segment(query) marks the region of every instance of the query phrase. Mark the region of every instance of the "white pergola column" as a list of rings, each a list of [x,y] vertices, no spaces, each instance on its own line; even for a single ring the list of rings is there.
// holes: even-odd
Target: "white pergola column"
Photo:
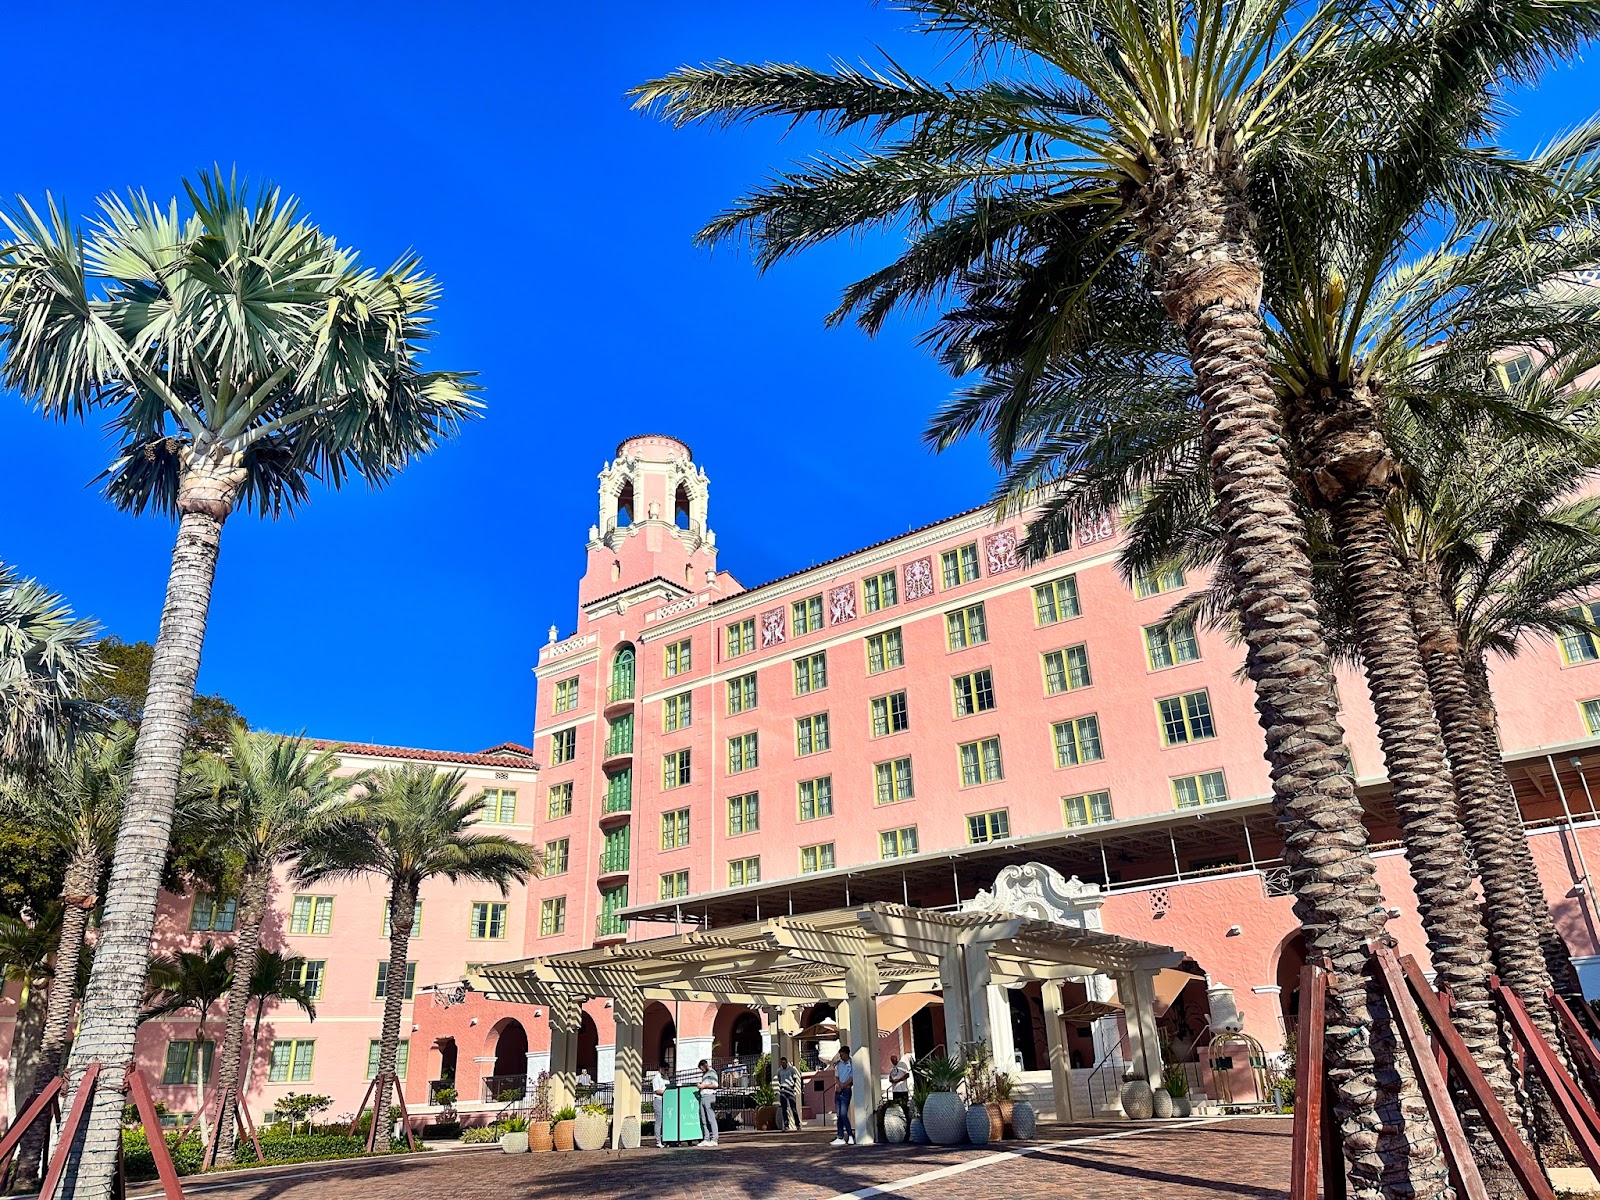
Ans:
[[[581,1006],[577,996],[561,995],[552,998],[548,1006],[551,1042],[550,1061],[550,1103],[553,1112],[576,1103],[576,1072],[577,1040],[581,1019]]]
[[[1061,1015],[1064,1010],[1063,983],[1059,980],[1049,980],[1042,984],[1042,1003],[1055,1104],[1055,1116],[1058,1121],[1075,1120],[1077,1115],[1073,1112],[1070,1081],[1070,1064],[1063,1020]]]
[[[1122,1039],[1121,1024],[1116,1015],[1094,1018],[1090,1025],[1093,1043],[1094,1065],[1097,1066],[1106,1059],[1120,1053]],[[1084,980],[1086,999],[1095,1002],[1110,1002],[1114,986],[1110,977],[1102,973],[1088,975]]]
[[[850,1041],[853,1082],[851,1113],[858,1145],[869,1145],[875,1142],[875,1112],[880,1089],[878,1062],[878,1034],[876,1008],[879,989],[879,980],[875,960],[861,956],[848,965],[845,972],[846,1008],[849,1012]]]
[[[1154,1011],[1153,970],[1136,970],[1117,976],[1118,995],[1122,1001],[1130,1048],[1130,1069],[1140,1074],[1154,1086],[1160,1082],[1162,1065]]]
[[[615,1056],[613,1080],[613,1148],[622,1149],[621,1130],[623,1119],[630,1116],[637,1118],[642,1114],[643,1062],[643,998],[639,992],[618,992],[613,998],[613,1014],[615,1022]]]
[[[1008,988],[990,982],[985,989],[988,1024],[988,1046],[993,1067],[997,1070],[1009,1073],[1015,1072],[1015,1045]]]
[[[954,1060],[965,1044],[974,1039],[966,999],[966,975],[962,947],[954,943],[940,947],[938,956],[944,1014],[946,1055]]]

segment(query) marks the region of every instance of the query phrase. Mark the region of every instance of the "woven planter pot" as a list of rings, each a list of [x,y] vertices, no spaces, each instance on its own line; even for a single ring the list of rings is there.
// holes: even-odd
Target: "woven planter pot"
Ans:
[[[1152,1093],[1152,1117],[1159,1119],[1170,1119],[1174,1114],[1172,1098],[1165,1088],[1157,1086]]]
[[[928,1144],[930,1140],[921,1113],[912,1116],[909,1126],[909,1141],[913,1144]]]
[[[507,1154],[519,1154],[529,1152],[530,1138],[528,1132],[506,1132],[499,1139],[500,1148]]]
[[[529,1128],[529,1147],[532,1152],[549,1152],[553,1150],[553,1141],[550,1125],[547,1121],[535,1121]]]
[[[1019,1139],[1026,1140],[1033,1139],[1037,1131],[1037,1115],[1029,1100],[1019,1100],[1014,1103],[1011,1120],[1014,1136]]]
[[[1192,1111],[1191,1099],[1186,1095],[1181,1097],[1173,1096],[1171,1100],[1173,1109],[1172,1116],[1180,1118],[1186,1118],[1190,1116]]]
[[[965,1139],[966,1111],[960,1097],[954,1093],[936,1092],[928,1096],[922,1112],[922,1119],[928,1139],[934,1144],[945,1145],[957,1145]]]
[[[1141,1079],[1131,1079],[1124,1082],[1119,1093],[1119,1098],[1126,1117],[1131,1120],[1147,1120],[1153,1116],[1153,1091],[1148,1081]]]
[[[640,1118],[636,1116],[625,1116],[621,1121],[618,1127],[618,1141],[620,1149],[635,1149],[640,1146],[641,1140]]]
[[[580,1113],[576,1120],[573,1135],[574,1146],[579,1150],[589,1151],[603,1149],[608,1141],[610,1121],[604,1114]]]
[[[555,1123],[552,1136],[553,1140],[553,1148],[557,1151],[571,1151],[574,1147],[574,1132],[575,1120],[562,1120]]]
[[[1009,1139],[1017,1136],[1014,1127],[1013,1119],[1015,1102],[1010,1099],[999,1101],[997,1105],[1000,1115],[1002,1124],[1001,1137]]]
[[[965,1128],[968,1140],[973,1146],[986,1146],[991,1140],[991,1115],[987,1105],[975,1104],[967,1108],[965,1118]],[[998,1121],[998,1111],[993,1116],[993,1120]]]
[[[908,1123],[903,1110],[896,1104],[891,1104],[884,1110],[882,1122],[885,1141],[890,1144],[901,1144],[906,1142],[909,1135]]]

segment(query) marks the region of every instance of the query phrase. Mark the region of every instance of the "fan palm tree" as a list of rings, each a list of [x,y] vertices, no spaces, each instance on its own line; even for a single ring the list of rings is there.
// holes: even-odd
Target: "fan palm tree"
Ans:
[[[462,772],[439,772],[427,767],[408,765],[375,772],[367,779],[368,795],[359,805],[356,819],[301,857],[296,871],[303,883],[375,873],[388,881],[389,950],[374,1115],[378,1149],[387,1149],[390,1142],[389,1098],[391,1086],[398,1087],[395,1071],[408,965],[408,950],[421,884],[440,875],[454,883],[464,880],[494,884],[504,896],[511,882],[524,882],[535,870],[536,856],[530,847],[499,834],[473,832],[472,827],[485,807],[482,794],[463,800],[465,785]]]
[[[37,1003],[38,991],[49,983],[52,972],[52,957],[60,940],[61,906],[53,902],[30,920],[9,916],[0,916],[0,984],[17,984],[9,1077],[11,1081],[11,1113],[20,1115],[32,1098],[24,1081],[31,1081],[40,1053],[47,1006]]]
[[[137,1018],[139,1023],[191,1009],[196,1013],[193,1059],[198,1091],[197,1111],[203,1142],[208,1140],[206,1121],[206,1087],[214,1058],[207,1054],[206,1028],[212,1009],[228,995],[233,979],[233,947],[215,947],[209,938],[197,950],[177,952],[171,955],[152,958],[146,974],[151,995]]]
[[[241,1092],[247,1092],[259,1045],[260,1031],[268,1004],[283,1003],[296,1005],[313,1023],[316,1018],[315,1002],[318,998],[305,983],[306,958],[294,955],[285,955],[269,949],[258,949],[250,981],[248,1000],[254,1003],[255,1009],[249,1045],[248,1068]]]
[[[77,992],[76,986],[89,916],[96,906],[122,815],[132,761],[134,734],[130,726],[118,724],[102,735],[78,739],[73,747],[51,760],[39,774],[0,790],[0,815],[23,822],[66,853],[67,864],[63,882],[53,978],[49,989],[40,1055],[31,1076],[28,1091],[31,1100],[59,1073],[71,1035]],[[30,1130],[19,1148],[18,1179],[35,1182],[45,1141],[43,1125]]]
[[[338,777],[339,760],[334,750],[314,748],[301,738],[251,732],[239,724],[224,753],[197,755],[191,762],[184,788],[210,806],[215,816],[214,852],[230,862],[240,881],[232,980],[226,1002],[226,1020],[217,1079],[218,1121],[211,1157],[221,1164],[233,1162],[241,1062],[250,996],[257,980],[255,971],[263,922],[268,912],[275,870],[293,860],[346,814],[351,787],[360,782],[360,776]]]
[[[34,580],[21,578],[14,568],[0,561],[0,771],[41,764],[66,747],[74,730],[94,721],[94,707],[84,698],[87,687],[100,675],[103,666],[96,651],[97,624],[74,616],[67,603]]]
[[[123,445],[106,474],[108,495],[121,508],[174,515],[177,534],[123,829],[118,841],[87,1011],[74,1048],[73,1078],[93,1060],[103,1069],[79,1156],[69,1166],[68,1191],[79,1200],[107,1198],[112,1188],[120,1134],[122,1070],[129,1061],[185,743],[223,523],[241,505],[272,517],[307,500],[313,481],[337,488],[353,476],[378,485],[449,436],[480,408],[466,375],[420,369],[439,288],[410,254],[385,271],[374,270],[300,215],[296,201],[268,188],[252,196],[242,181],[206,172],[185,189],[188,213],[138,194],[104,198],[85,232],[51,201],[42,213],[22,200],[6,218],[10,241],[0,249],[0,379],[58,420],[107,414]]]

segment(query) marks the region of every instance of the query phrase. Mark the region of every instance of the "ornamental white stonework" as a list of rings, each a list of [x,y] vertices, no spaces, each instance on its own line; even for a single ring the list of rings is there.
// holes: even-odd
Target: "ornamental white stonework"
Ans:
[[[852,581],[831,589],[828,594],[829,625],[837,625],[856,619],[856,584]]]
[[[1115,535],[1115,522],[1110,513],[1105,513],[1083,524],[1079,530],[1079,544],[1085,546],[1108,540]]]
[[[1077,876],[1066,878],[1047,864],[1030,862],[1009,865],[1000,870],[991,889],[980,890],[977,895],[959,905],[962,911],[1003,913],[1092,930],[1101,930],[1100,908],[1104,898],[1098,885],[1080,880]]]
[[[1015,569],[1019,566],[1018,547],[1018,536],[1015,530],[1008,529],[987,536],[984,541],[987,574],[994,575]]]
[[[786,636],[785,613],[783,607],[780,606],[760,614],[760,623],[763,647],[770,647],[785,642]]]
[[[925,557],[905,564],[903,568],[903,589],[905,597],[908,602],[931,596],[934,592],[934,577],[931,557]]]

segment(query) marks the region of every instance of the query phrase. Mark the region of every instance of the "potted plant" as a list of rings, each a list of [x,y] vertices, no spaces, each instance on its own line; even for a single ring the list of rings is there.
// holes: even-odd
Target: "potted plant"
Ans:
[[[900,1144],[907,1141],[909,1133],[909,1124],[904,1109],[898,1100],[891,1099],[882,1106],[879,1121],[886,1144]]]
[[[962,1064],[943,1055],[933,1055],[919,1062],[914,1069],[918,1079],[929,1089],[922,1111],[922,1122],[928,1139],[936,1145],[958,1145],[965,1136],[965,1108],[957,1091],[965,1078]]]
[[[498,1122],[501,1132],[499,1141],[502,1151],[508,1154],[528,1153],[530,1146],[529,1128],[530,1122],[526,1117],[514,1116],[505,1118]]]
[[[604,1104],[591,1102],[583,1104],[579,1109],[575,1120],[573,1139],[576,1149],[588,1151],[603,1149],[608,1140],[610,1129],[610,1111]]]
[[[548,1071],[540,1073],[533,1088],[529,1113],[529,1126],[530,1150],[537,1152],[550,1152],[554,1145],[551,1131],[552,1119],[549,1100]]]
[[[755,1106],[753,1115],[754,1127],[757,1131],[772,1131],[777,1128],[778,1098],[776,1090],[770,1082],[762,1082],[756,1088],[753,1095],[753,1101]]]
[[[1129,1120],[1149,1120],[1153,1114],[1154,1098],[1153,1089],[1140,1068],[1129,1066],[1118,1096],[1125,1114]]]
[[[450,1086],[437,1088],[434,1094],[434,1100],[440,1107],[438,1118],[441,1123],[456,1120],[457,1116],[454,1106],[458,1096],[457,1090]]]
[[[554,1128],[552,1134],[554,1149],[558,1151],[571,1151],[574,1147],[574,1131],[578,1113],[572,1105],[566,1105],[554,1114]]]
[[[967,1065],[967,1103],[966,1126],[969,1141],[976,1145],[983,1145],[1002,1139],[1003,1129],[1000,1107],[996,1097],[997,1072],[992,1070],[987,1046],[974,1046]]]
[[[909,1122],[908,1139],[912,1144],[927,1144],[930,1140],[923,1120],[922,1111],[931,1091],[927,1084],[919,1080],[915,1085],[911,1099],[911,1113]]]
[[[991,1089],[993,1107],[997,1109],[1001,1124],[1001,1137],[1014,1139],[1017,1135],[1014,1123],[1015,1104],[1013,1099],[1014,1081],[1008,1073],[997,1071],[992,1074]]]
[[[1191,1103],[1189,1097],[1190,1086],[1187,1073],[1182,1063],[1171,1062],[1165,1066],[1163,1074],[1163,1085],[1171,1100],[1173,1117],[1188,1117],[1191,1112]]]

